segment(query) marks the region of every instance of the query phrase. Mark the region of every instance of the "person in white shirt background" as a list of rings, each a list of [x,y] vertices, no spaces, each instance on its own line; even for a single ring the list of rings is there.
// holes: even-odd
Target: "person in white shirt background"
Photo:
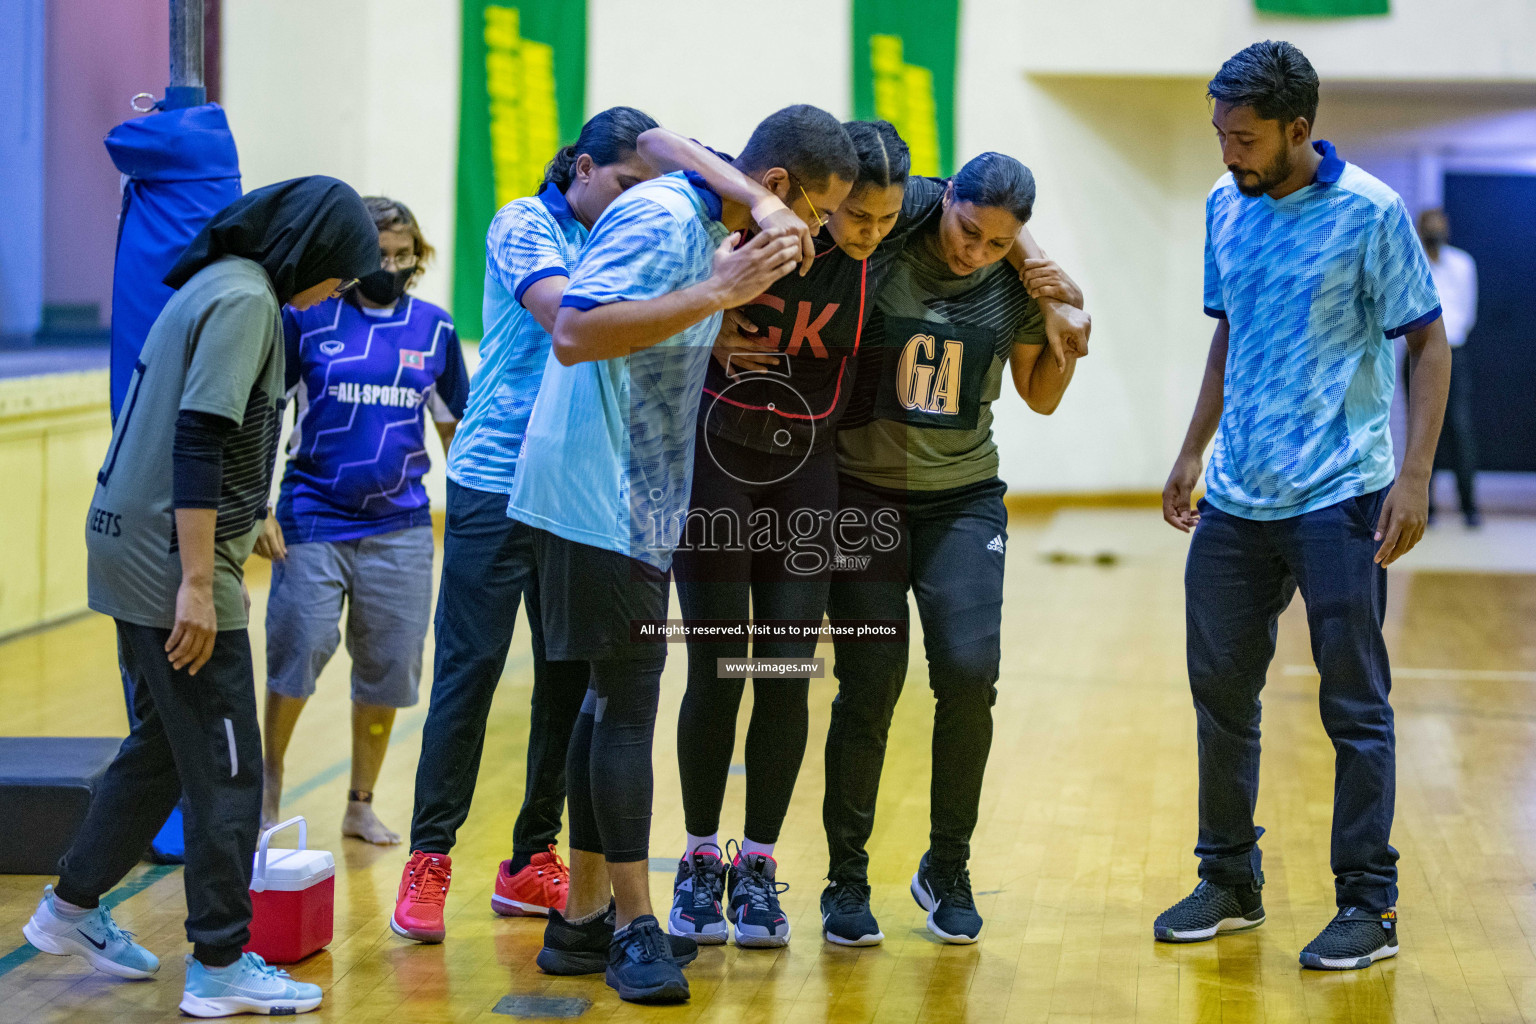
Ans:
[[[1423,211],[1418,217],[1418,232],[1430,263],[1432,277],[1440,295],[1445,329],[1453,357],[1450,390],[1440,447],[1451,458],[1456,476],[1460,505],[1467,527],[1481,526],[1481,516],[1476,504],[1474,487],[1477,459],[1472,414],[1472,391],[1471,368],[1467,360],[1465,342],[1476,320],[1478,291],[1476,265],[1472,256],[1462,249],[1449,245],[1450,225],[1444,210],[1436,208]],[[1430,520],[1435,517],[1433,485],[1430,490]]]

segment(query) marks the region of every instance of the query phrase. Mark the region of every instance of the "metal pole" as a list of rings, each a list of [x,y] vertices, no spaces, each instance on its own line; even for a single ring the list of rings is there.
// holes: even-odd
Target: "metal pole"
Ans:
[[[204,83],[204,0],[169,0],[170,18],[170,81],[161,107],[168,110],[200,105],[206,102],[206,91]]]

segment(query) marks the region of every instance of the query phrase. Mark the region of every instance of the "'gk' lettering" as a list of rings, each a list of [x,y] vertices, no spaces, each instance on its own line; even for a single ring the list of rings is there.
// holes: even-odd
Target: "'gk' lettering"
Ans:
[[[819,333],[825,327],[840,306],[836,303],[828,304],[814,321],[809,321],[811,306],[811,302],[799,301],[796,319],[785,354],[792,356],[798,354],[802,344],[808,343],[814,355],[819,358],[826,358],[828,353]]]

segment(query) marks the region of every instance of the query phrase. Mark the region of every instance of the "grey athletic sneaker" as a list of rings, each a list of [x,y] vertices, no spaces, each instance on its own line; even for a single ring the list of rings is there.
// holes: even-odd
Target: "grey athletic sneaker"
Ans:
[[[674,884],[674,899],[668,922],[669,934],[690,938],[701,945],[725,944],[730,931],[721,906],[726,884],[727,869],[718,847],[708,844],[681,858]]]
[[[737,945],[746,948],[778,948],[789,944],[791,928],[778,898],[789,886],[776,880],[776,861],[770,855],[742,853],[738,847],[727,873],[727,890],[729,894],[729,919],[734,929]]]

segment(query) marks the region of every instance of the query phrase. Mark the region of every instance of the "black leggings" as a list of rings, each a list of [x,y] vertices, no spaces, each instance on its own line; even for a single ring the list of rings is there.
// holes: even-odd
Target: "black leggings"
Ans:
[[[652,746],[664,659],[664,651],[647,657],[591,661],[590,685],[568,747],[566,770],[571,849],[603,854],[608,862],[634,862],[648,859],[653,790]]]
[[[701,435],[696,454],[689,522],[673,564],[684,620],[820,623],[826,606],[833,550],[829,523],[838,506],[835,450],[801,457],[768,455]],[[746,658],[749,644],[744,640],[688,643],[688,683],[679,714],[677,741],[686,828],[693,835],[716,834],[735,743],[737,716],[746,680],[718,678],[717,658]],[[747,780],[744,838],[761,843],[776,843],[804,756],[808,727],[808,677],[754,677],[754,698],[744,754]],[[753,640],[753,658],[810,658],[817,647],[814,640]]]
[[[871,561],[860,573],[839,573],[830,597],[830,617],[836,622],[908,622],[908,590],[915,596],[923,632],[929,686],[935,698],[930,797],[930,851],[935,861],[954,863],[968,860],[993,732],[992,713],[1000,667],[1000,638],[1007,523],[1003,484],[998,479],[940,492],[892,492],[846,477],[842,480],[842,508],[896,516],[900,544],[865,547]],[[824,819],[829,845],[829,879],[841,882],[867,881],[868,852],[890,724],[908,669],[908,642],[860,642],[840,639],[834,644],[839,691],[833,703],[826,745]]]

